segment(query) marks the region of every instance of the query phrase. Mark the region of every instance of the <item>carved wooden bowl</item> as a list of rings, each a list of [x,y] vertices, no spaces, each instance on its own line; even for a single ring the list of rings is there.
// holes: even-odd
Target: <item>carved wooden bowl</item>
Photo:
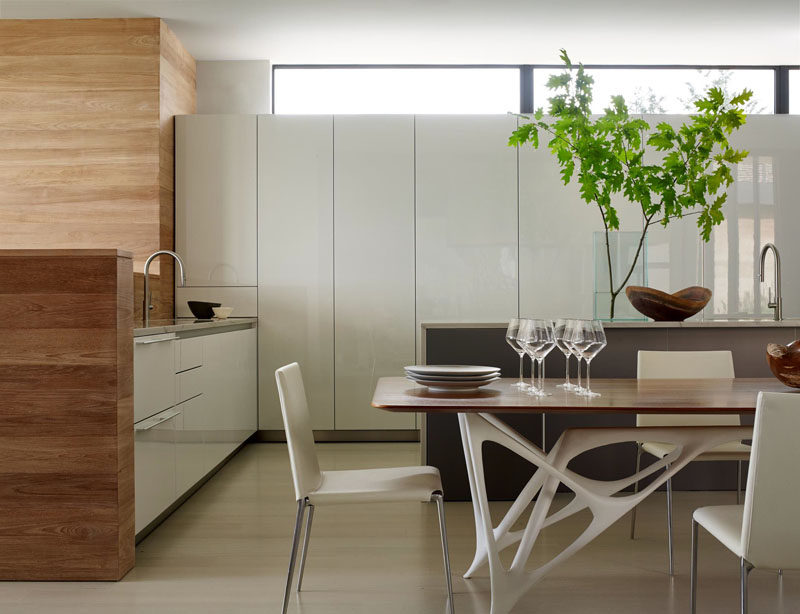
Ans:
[[[767,359],[770,369],[777,379],[787,386],[795,388],[800,388],[800,340],[795,340],[787,346],[773,343],[768,344],[767,349]]]
[[[670,294],[651,288],[636,286],[627,286],[626,292],[627,297],[635,309],[656,321],[682,321],[697,313],[705,307],[712,295],[712,291],[704,287],[692,286]]]

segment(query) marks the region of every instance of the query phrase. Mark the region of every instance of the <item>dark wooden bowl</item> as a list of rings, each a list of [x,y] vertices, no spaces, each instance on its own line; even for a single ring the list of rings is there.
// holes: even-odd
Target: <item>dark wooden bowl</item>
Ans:
[[[712,295],[712,291],[704,287],[692,286],[670,294],[651,288],[636,286],[627,286],[626,292],[627,297],[635,309],[656,321],[682,321],[697,313],[705,307]]]
[[[795,340],[787,346],[773,343],[768,344],[766,353],[767,357],[767,361],[772,372],[778,380],[787,386],[795,388],[800,388],[800,340]]]

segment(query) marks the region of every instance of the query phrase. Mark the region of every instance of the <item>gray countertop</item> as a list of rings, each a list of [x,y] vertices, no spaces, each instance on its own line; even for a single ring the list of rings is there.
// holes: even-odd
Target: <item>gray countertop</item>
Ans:
[[[134,337],[153,335],[174,332],[194,331],[211,328],[221,328],[239,326],[246,324],[255,324],[259,319],[252,317],[233,318],[205,320],[196,320],[192,318],[182,318],[163,320],[151,320],[148,327],[139,326],[134,328]]]
[[[750,319],[731,319],[721,320],[692,320],[681,322],[627,321],[602,322],[605,328],[630,328],[641,329],[664,328],[791,328],[800,327],[800,319],[789,319],[778,321],[767,319],[758,320]],[[508,322],[485,322],[481,323],[465,322],[422,322],[421,326],[423,330],[429,328],[507,328]]]

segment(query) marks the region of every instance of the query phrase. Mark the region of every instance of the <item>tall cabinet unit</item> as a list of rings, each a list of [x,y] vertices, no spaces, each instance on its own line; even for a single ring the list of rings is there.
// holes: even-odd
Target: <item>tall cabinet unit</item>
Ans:
[[[275,368],[296,361],[302,368],[313,428],[327,430],[334,429],[333,159],[333,116],[275,116],[265,115],[258,118],[258,287],[259,347],[259,428],[263,430],[283,429],[274,375]]]
[[[401,374],[404,365],[413,364],[415,355],[414,284],[414,116],[335,116],[334,122],[334,210],[335,362],[335,428],[344,430],[373,429],[415,429],[415,415],[379,411],[369,406],[378,377]]]
[[[176,117],[176,250],[186,264],[187,288],[176,288],[176,308],[179,316],[190,316],[186,300],[211,300],[234,308],[234,316],[256,316],[257,274],[257,115],[191,115]]]
[[[416,116],[416,322],[456,321],[465,322],[502,321],[518,311],[518,236],[517,157],[516,150],[507,146],[508,137],[516,126],[516,118],[506,116]]]

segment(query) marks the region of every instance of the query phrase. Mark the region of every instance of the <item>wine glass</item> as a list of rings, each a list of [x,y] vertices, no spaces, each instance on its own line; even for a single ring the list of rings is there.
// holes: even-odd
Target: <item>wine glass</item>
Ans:
[[[582,358],[586,361],[587,365],[586,388],[579,392],[582,396],[595,397],[601,394],[591,391],[590,378],[590,365],[593,358],[606,346],[607,342],[602,323],[598,320],[581,321],[578,326],[576,335],[573,339],[574,345],[579,349]]]
[[[512,386],[522,389],[528,388],[528,384],[524,382],[523,375],[523,363],[526,352],[520,345],[517,339],[520,328],[526,320],[519,318],[512,318],[509,322],[505,337],[506,341],[519,356],[519,381]]]
[[[535,394],[536,390],[535,369],[535,354],[538,349],[540,343],[537,329],[535,325],[536,320],[524,319],[521,324],[516,339],[520,347],[530,356],[532,364],[531,371],[531,383],[528,388],[530,393]]]
[[[556,387],[567,390],[573,390],[577,387],[570,382],[569,373],[569,360],[572,353],[569,344],[569,339],[575,320],[561,318],[556,321],[554,328],[554,337],[556,345],[560,351],[564,354],[566,360],[565,375],[565,381]]]
[[[539,320],[530,320],[525,330],[526,342],[526,349],[531,355],[538,365],[538,385],[534,385],[528,393],[540,396],[549,396],[549,394],[544,392],[544,365],[543,361],[555,345],[552,322],[548,320]]]

